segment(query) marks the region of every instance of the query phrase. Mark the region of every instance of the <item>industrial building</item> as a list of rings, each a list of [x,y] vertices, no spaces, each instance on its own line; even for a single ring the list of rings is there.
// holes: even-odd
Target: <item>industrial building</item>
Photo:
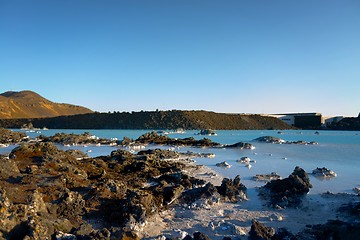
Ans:
[[[323,119],[321,113],[288,113],[284,114],[268,114],[265,116],[270,116],[275,117],[279,119],[292,126],[300,128],[309,129],[317,129],[321,128],[323,123]]]

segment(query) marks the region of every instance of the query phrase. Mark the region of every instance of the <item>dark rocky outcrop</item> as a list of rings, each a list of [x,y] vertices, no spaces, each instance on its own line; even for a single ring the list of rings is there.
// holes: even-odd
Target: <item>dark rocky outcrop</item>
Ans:
[[[321,167],[323,168],[317,168],[312,171],[312,173],[315,177],[322,178],[332,178],[337,176],[337,174],[333,171],[325,167]]]
[[[239,142],[234,144],[229,145],[225,145],[222,147],[228,148],[232,148],[247,149],[255,149],[254,145],[250,144],[252,143]]]
[[[270,205],[283,208],[289,206],[298,206],[301,202],[302,198],[307,194],[312,186],[310,182],[309,178],[306,172],[300,167],[296,167],[291,175],[287,178],[280,180],[274,180],[268,183],[264,186],[259,189],[259,194],[266,199],[270,199]]]
[[[210,240],[210,238],[206,235],[204,233],[198,232],[196,232],[192,235],[194,236],[194,240]]]
[[[13,150],[8,158],[2,157],[0,167],[0,238],[11,239],[21,239],[30,237],[35,239],[139,239],[143,225],[151,217],[166,209],[170,206],[184,201],[193,202],[203,198],[210,202],[215,195],[220,198],[219,191],[225,199],[232,201],[239,196],[244,188],[239,179],[224,181],[223,185],[216,187],[203,181],[187,175],[183,171],[186,167],[183,163],[173,160],[178,158],[178,153],[157,149],[142,151],[137,154],[133,154],[124,150],[113,151],[110,155],[94,158],[77,158],[78,154],[68,151],[59,150],[52,142],[23,143]],[[198,194],[187,194],[193,191]]]
[[[24,133],[20,132],[15,132],[11,130],[0,128],[0,144],[16,144],[29,141],[29,140],[28,136]]]
[[[260,142],[273,143],[284,143],[285,141],[283,139],[275,137],[269,136],[264,136],[260,137],[253,140]]]
[[[98,144],[104,144],[108,145],[113,144],[117,144],[117,139],[111,139],[99,138],[93,135],[92,136],[89,132],[85,132],[82,134],[76,134],[70,133],[72,134],[61,133],[57,133],[53,136],[45,137],[47,136],[41,135],[37,138],[43,142],[49,142],[61,144],[66,145],[77,145]]]
[[[207,207],[204,205],[212,205],[213,202],[217,202],[221,199],[228,202],[237,202],[247,200],[246,192],[246,188],[244,184],[240,183],[240,176],[236,176],[234,180],[226,178],[224,178],[220,186],[215,186],[208,182],[205,186],[196,188],[188,191],[183,194],[182,198],[182,202],[187,204],[191,204],[200,199],[204,201],[197,204]]]
[[[274,180],[278,180],[281,179],[281,176],[275,172],[273,172],[269,174],[256,174],[253,178],[253,180],[258,181],[262,181],[269,182]]]
[[[132,112],[96,113],[84,114],[72,116],[65,116],[50,118],[10,119],[0,119],[0,127],[9,128],[19,128],[24,124],[32,123],[34,127],[41,128],[45,126],[52,129],[176,129],[180,128],[185,129],[211,129],[222,130],[263,129],[293,129],[293,127],[276,118],[272,117],[257,115],[229,114],[204,111],[187,111],[173,110],[171,111],[150,111]]]
[[[359,239],[360,233],[360,222],[349,223],[338,220],[329,220],[326,224],[322,224],[310,226],[306,229],[300,233],[296,234],[297,239],[319,239],[324,240],[331,239],[342,240],[355,239]]]
[[[163,145],[182,146],[203,147],[218,147],[222,146],[221,144],[214,142],[207,138],[202,138],[204,139],[197,140],[192,137],[180,139],[181,138],[171,138],[165,135],[160,135],[154,131],[148,133],[146,133],[142,135],[132,143],[139,144],[152,144]]]
[[[308,142],[302,140],[294,141],[286,141],[280,138],[275,137],[271,136],[264,136],[254,139],[254,141],[262,142],[266,143],[281,144],[290,144],[307,145],[314,145],[318,144],[318,143],[314,141]]]
[[[266,226],[259,222],[254,220],[252,223],[250,232],[249,233],[249,240],[271,240],[274,235],[275,235],[275,231],[274,229],[270,227],[266,227]]]
[[[350,117],[344,118],[338,122],[335,122],[327,127],[328,129],[335,130],[344,130],[359,131],[360,129],[360,112],[358,116],[359,117]]]
[[[245,193],[246,189],[245,185],[240,182],[240,177],[241,176],[237,175],[234,180],[232,180],[228,178],[224,178],[222,182],[221,186],[217,187],[219,194],[224,197],[225,201],[229,201],[234,202],[240,201],[246,199],[246,195]]]
[[[196,134],[201,135],[207,135],[212,136],[217,135],[215,131],[211,129],[203,129],[198,133]]]

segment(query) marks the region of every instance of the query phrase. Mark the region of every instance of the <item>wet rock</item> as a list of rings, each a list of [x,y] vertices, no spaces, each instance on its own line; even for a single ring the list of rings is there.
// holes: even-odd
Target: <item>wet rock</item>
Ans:
[[[204,233],[198,232],[196,232],[193,234],[194,240],[210,240],[210,238],[206,235]]]
[[[251,150],[255,149],[255,146],[249,143],[239,142],[234,144],[228,145],[224,145],[225,148],[232,148],[247,149],[251,149]]]
[[[254,139],[255,141],[269,143],[285,143],[285,141],[283,139],[275,137],[269,136],[264,136]]]
[[[204,200],[204,205],[210,206],[211,202],[215,202],[221,199],[216,187],[211,184],[204,186],[205,182],[187,175],[183,163],[168,159],[177,158],[178,154],[173,151],[166,151],[158,149],[142,152],[136,155],[124,150],[113,151],[111,155],[94,158],[85,158],[77,161],[73,153],[60,150],[52,143],[48,142],[30,143],[23,144],[12,151],[10,159],[3,159],[9,162],[0,165],[4,170],[0,175],[0,196],[0,236],[10,236],[10,239],[20,239],[32,237],[54,239],[59,232],[64,233],[59,238],[75,235],[79,239],[110,239],[110,236],[121,239],[122,233],[126,231],[141,234],[143,229],[150,217],[167,208],[166,204],[174,204],[180,199],[182,203],[185,196],[193,202]],[[109,230],[94,230],[88,222],[99,228],[107,226]],[[9,172],[5,174],[5,164]],[[186,194],[192,191],[196,194]],[[139,239],[137,238],[127,238],[122,239]]]
[[[67,153],[71,156],[78,160],[84,159],[85,158],[89,158],[89,156],[87,154],[80,150],[72,149],[68,149],[70,150],[66,150],[66,154]]]
[[[352,203],[345,205],[339,208],[339,212],[347,214],[350,218],[356,220],[354,221],[359,221],[360,219],[360,202],[352,202]]]
[[[25,133],[21,132],[14,132],[14,131],[2,128],[0,128],[0,144],[16,144],[29,141],[29,138]]]
[[[41,164],[48,161],[65,159],[71,156],[64,151],[58,150],[58,148],[52,143],[48,143],[38,142],[36,143],[31,143],[33,144],[25,143],[24,143],[17,147],[13,149],[9,155],[10,159],[15,159],[18,161],[24,160],[28,159],[35,163]]]
[[[205,135],[212,136],[217,135],[215,131],[211,129],[203,129],[198,133],[196,134],[199,135]]]
[[[267,182],[275,180],[277,180],[281,179],[281,176],[275,172],[273,172],[269,174],[256,174],[253,178],[253,180],[258,181],[263,181]]]
[[[171,140],[170,139],[168,136],[164,135],[160,135],[158,134],[154,131],[148,133],[146,133],[142,135],[137,139],[136,138],[136,142],[139,142],[145,144],[150,144],[148,143],[155,144],[169,144],[167,143]]]
[[[99,138],[93,135],[92,136],[89,132],[85,132],[82,134],[75,134],[57,133],[53,136],[46,137],[43,135],[39,135],[39,140],[43,141],[44,142],[51,142],[66,145],[66,146],[73,145],[87,145],[91,144],[96,145],[102,144],[107,145],[116,145],[117,143],[117,139],[111,139]]]
[[[186,204],[191,205],[195,208],[206,208],[210,206],[214,203],[219,201],[220,195],[217,190],[217,189],[213,184],[209,183],[208,183],[203,187],[201,187],[189,190],[185,192],[184,193],[181,198],[181,201]]]
[[[110,200],[101,206],[104,215],[108,223],[111,223],[112,225],[125,227],[128,229],[139,229],[146,220],[146,218],[157,212],[162,206],[162,200],[161,196],[155,196],[151,194],[151,192],[143,190],[128,190],[127,195],[125,199]]]
[[[176,152],[167,150],[155,149],[151,149],[147,150],[138,152],[137,156],[145,156],[147,160],[156,159],[175,159],[179,158],[179,154]]]
[[[337,176],[337,174],[333,171],[325,167],[321,168],[317,168],[312,171],[312,173],[315,177],[324,178],[332,178]]]
[[[62,231],[60,231],[56,233],[55,236],[55,240],[77,240],[77,237],[75,235],[61,232]]]
[[[249,240],[271,240],[275,233],[275,231],[274,229],[270,227],[266,227],[266,226],[259,222],[254,220],[252,223],[251,229],[249,233]]]
[[[360,194],[360,187],[356,187],[352,190],[357,194]]]
[[[188,235],[184,238],[182,239],[184,240],[193,240],[193,238],[189,235]]]
[[[225,161],[224,162],[216,163],[217,168],[218,167],[229,168],[232,166],[230,164]]]
[[[247,164],[251,162],[251,159],[248,157],[241,157],[240,159],[236,161],[236,162],[244,164]]]
[[[190,151],[185,152],[187,153],[180,153],[183,157],[196,158],[215,158],[215,154],[213,153],[197,153]]]
[[[286,141],[280,138],[275,137],[271,136],[264,136],[254,139],[255,141],[267,143],[280,144],[290,144],[307,145],[314,145],[318,144],[317,142],[313,141],[309,142],[301,140],[295,141]]]
[[[133,142],[134,144],[134,140],[127,137],[124,137],[122,141],[118,142],[118,145],[124,146],[128,146],[132,144]]]
[[[293,234],[286,229],[284,228],[279,228],[275,234],[271,239],[274,240],[294,240],[299,239],[295,237],[294,234]]]
[[[226,178],[223,179],[221,186],[217,187],[217,189],[220,195],[225,198],[225,201],[238,202],[236,201],[246,200],[247,198],[245,193],[246,189],[245,185],[240,182],[240,175],[236,176],[234,180],[233,180]]]
[[[168,187],[164,188],[163,193],[164,204],[169,205],[171,204],[179,198],[184,191],[185,188],[181,185],[173,187]]]
[[[301,200],[309,191],[312,186],[310,182],[309,178],[306,172],[300,167],[296,167],[291,175],[287,178],[280,180],[274,180],[268,183],[264,186],[259,189],[260,195],[266,198],[270,198],[270,205],[275,206],[280,206],[281,208],[289,206],[296,206],[301,204]]]
[[[131,152],[120,149],[119,150],[113,151],[112,151],[110,155],[112,160],[116,160],[122,162],[128,159],[130,159],[134,157],[134,156]]]
[[[156,144],[161,145],[182,146],[203,147],[219,147],[222,145],[221,144],[214,142],[213,143],[210,139],[204,138],[205,139],[196,140],[192,137],[182,139],[172,138],[169,137],[165,135],[159,135],[154,131],[150,133],[147,133],[139,137],[133,144]]]
[[[338,220],[329,220],[326,224],[322,224],[310,226],[306,229],[295,235],[299,239],[333,239],[342,240],[355,239],[359,239],[360,233],[360,222],[349,223]]]

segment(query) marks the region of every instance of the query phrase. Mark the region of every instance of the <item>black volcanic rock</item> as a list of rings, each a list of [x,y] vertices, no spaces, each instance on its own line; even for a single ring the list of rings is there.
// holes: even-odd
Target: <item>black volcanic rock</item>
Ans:
[[[252,223],[251,229],[249,233],[249,240],[271,240],[274,235],[275,235],[275,231],[274,229],[270,227],[266,227],[266,226],[259,222],[254,220]]]
[[[15,144],[23,142],[27,142],[29,139],[25,133],[19,132],[15,132],[11,130],[0,128],[0,144]]]
[[[282,143],[286,142],[282,139],[276,137],[268,136],[264,136],[260,137],[253,140],[260,142],[273,143]]]
[[[237,175],[234,180],[233,180],[226,178],[223,179],[221,186],[217,187],[219,194],[224,197],[226,201],[237,202],[237,201],[246,199],[246,195],[244,192],[247,188],[246,189],[245,185],[240,182],[240,177],[241,176]]]
[[[306,195],[309,191],[312,186],[310,182],[309,178],[306,172],[300,167],[296,167],[291,175],[287,178],[280,180],[274,180],[269,182],[264,186],[260,188],[260,195],[266,198],[270,198],[270,204],[273,206],[287,207],[288,206],[298,206],[301,202],[302,197]]]
[[[355,239],[359,239],[360,233],[360,222],[349,223],[338,220],[329,220],[327,223],[310,226],[306,229],[296,235],[297,239],[333,239],[342,240]]]
[[[247,149],[254,149],[255,147],[250,143],[239,142],[234,144],[228,145],[224,145],[225,148],[232,148]]]
[[[0,238],[7,235],[12,239],[22,239],[32,235],[37,239],[59,237],[77,237],[81,239],[108,239],[123,236],[130,229],[138,227],[153,215],[157,214],[170,204],[175,204],[183,194],[184,190],[193,189],[205,183],[201,180],[188,176],[181,171],[185,165],[176,161],[168,161],[164,159],[177,156],[175,152],[160,150],[143,151],[139,156],[122,150],[113,151],[111,155],[95,158],[84,158],[78,161],[69,153],[58,149],[53,143],[24,143],[12,151],[10,159],[1,157],[2,164],[0,170]],[[100,223],[104,228],[97,230],[87,224],[95,221]],[[136,235],[130,234],[137,240]]]

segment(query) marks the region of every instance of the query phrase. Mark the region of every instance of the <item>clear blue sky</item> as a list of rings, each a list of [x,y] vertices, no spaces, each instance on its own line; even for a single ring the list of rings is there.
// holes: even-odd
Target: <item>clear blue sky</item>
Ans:
[[[0,91],[32,90],[53,101],[82,105],[101,112],[122,111],[188,109],[201,109],[219,112],[252,113],[320,112],[326,115],[357,116],[360,110],[360,0],[300,0],[296,1],[238,0],[219,1],[207,0],[122,0],[0,0]]]

